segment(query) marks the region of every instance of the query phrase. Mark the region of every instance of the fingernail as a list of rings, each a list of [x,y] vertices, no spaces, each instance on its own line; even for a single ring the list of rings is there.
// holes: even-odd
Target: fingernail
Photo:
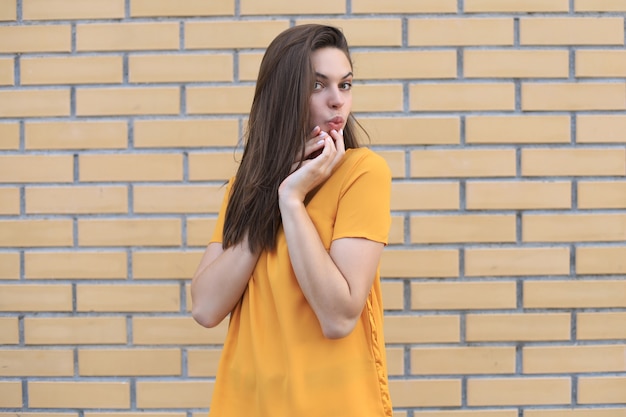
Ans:
[[[339,133],[341,134],[339,135],[343,135],[343,129],[340,129]]]
[[[327,133],[323,131],[322,131],[319,136],[323,138],[327,136]]]
[[[320,145],[325,143],[325,141],[323,138],[321,141],[320,139],[317,143],[317,145]]]
[[[337,132],[334,128],[331,132],[337,133]]]

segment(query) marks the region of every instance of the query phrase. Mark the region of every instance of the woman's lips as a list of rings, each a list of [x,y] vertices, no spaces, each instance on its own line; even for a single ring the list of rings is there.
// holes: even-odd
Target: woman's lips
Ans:
[[[343,128],[344,123],[344,119],[338,116],[331,119],[327,122],[330,129],[333,129],[338,131]]]

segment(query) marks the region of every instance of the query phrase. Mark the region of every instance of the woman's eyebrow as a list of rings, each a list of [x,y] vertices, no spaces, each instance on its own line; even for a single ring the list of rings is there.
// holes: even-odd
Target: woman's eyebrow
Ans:
[[[322,79],[327,80],[330,78],[322,73],[316,72],[315,73],[317,77]],[[349,72],[341,78],[342,80],[350,77],[354,75],[353,74],[352,72]]]

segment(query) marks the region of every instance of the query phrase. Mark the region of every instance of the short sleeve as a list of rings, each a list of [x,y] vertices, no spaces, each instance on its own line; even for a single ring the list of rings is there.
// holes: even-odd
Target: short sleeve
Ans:
[[[349,237],[363,238],[387,244],[391,220],[390,208],[391,188],[391,172],[385,160],[380,156],[367,149],[362,158],[358,160],[345,178],[339,199],[332,240]]]
[[[223,239],[223,231],[226,211],[233,181],[232,179],[227,183],[226,189],[219,212],[217,220],[213,234],[209,243],[222,243]]]

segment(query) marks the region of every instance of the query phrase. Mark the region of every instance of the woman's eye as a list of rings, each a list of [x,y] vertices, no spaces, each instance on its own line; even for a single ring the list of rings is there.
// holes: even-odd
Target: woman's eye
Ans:
[[[314,90],[319,90],[323,87],[322,83],[318,82],[315,82],[314,85]]]
[[[346,82],[341,84],[341,89],[346,90],[350,90],[352,86],[352,84],[348,82]]]

